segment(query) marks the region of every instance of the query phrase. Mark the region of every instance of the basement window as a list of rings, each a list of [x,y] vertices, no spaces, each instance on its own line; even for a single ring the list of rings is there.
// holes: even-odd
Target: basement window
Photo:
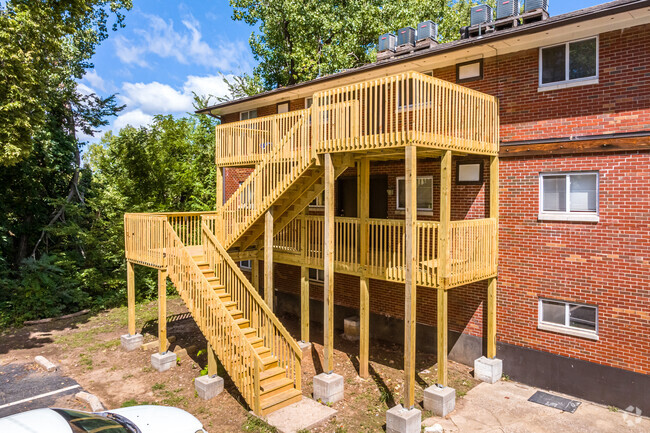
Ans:
[[[598,212],[599,192],[599,172],[572,172],[570,173],[552,173],[540,174],[539,187],[539,209],[538,220],[544,220],[587,222],[599,222]]]
[[[539,311],[538,315],[539,319],[538,327],[539,329],[592,339],[598,339],[598,307],[593,305],[575,303],[549,299],[539,298]]]
[[[417,185],[417,210],[426,211],[433,211],[433,176],[418,176],[416,181]],[[396,201],[398,210],[405,210],[405,178],[400,176],[397,180],[397,199]]]
[[[539,55],[539,91],[549,90],[598,83],[598,37],[584,39],[547,47],[540,48]]]
[[[309,271],[309,280],[315,282],[323,283],[324,281],[324,270],[312,268],[310,268]]]
[[[252,270],[252,261],[250,260],[239,261],[240,268],[243,270]]]

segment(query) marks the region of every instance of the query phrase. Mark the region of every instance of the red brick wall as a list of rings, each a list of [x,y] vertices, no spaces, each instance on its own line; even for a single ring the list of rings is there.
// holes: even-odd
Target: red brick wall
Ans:
[[[253,170],[252,168],[232,167],[224,167],[224,188],[225,200],[227,201],[232,195],[239,187],[240,182],[243,182],[250,174]]]
[[[498,328],[499,341],[643,373],[650,374],[650,171],[650,153],[633,153],[502,159],[500,167],[500,222]],[[538,220],[539,172],[597,170],[600,176],[599,223],[542,222]],[[595,341],[537,330],[539,296],[598,305],[600,341]]]
[[[539,49],[533,49],[486,59],[484,65],[484,78],[463,85],[498,97],[500,102],[501,138],[502,142],[560,137],[579,136],[650,130],[650,57],[647,50],[650,45],[650,24],[617,31],[604,33],[599,36],[599,84],[538,92],[539,69]],[[435,77],[455,82],[455,66],[434,70]]]

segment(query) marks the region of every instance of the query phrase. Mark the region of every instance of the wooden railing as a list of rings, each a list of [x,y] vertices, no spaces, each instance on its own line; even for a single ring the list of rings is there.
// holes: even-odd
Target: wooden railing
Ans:
[[[259,414],[259,376],[262,360],[246,337],[214,290],[210,286],[208,281],[192,258],[181,239],[170,224],[166,223],[167,227],[166,234],[167,267],[169,277],[174,284],[197,324],[227,371],[243,397],[255,412]]]
[[[203,224],[203,245],[205,257],[210,266],[219,277],[227,292],[236,303],[244,318],[249,319],[251,327],[256,329],[259,337],[263,339],[263,345],[270,349],[272,355],[277,357],[279,366],[286,370],[286,377],[292,380],[296,389],[301,389],[301,366],[302,352],[294,339],[273,313],[249,281],[242,273],[223,247],[219,243],[207,224]]]
[[[497,270],[496,237],[498,227],[494,218],[470,220],[454,221],[450,223],[450,264],[451,270],[449,280],[450,286],[458,286],[482,279],[496,274]]]
[[[227,124],[216,126],[216,164],[220,166],[236,165],[243,166],[255,164],[264,160],[270,153],[273,149],[274,145],[273,137],[277,135],[276,130],[277,124],[273,118],[268,116]]]
[[[309,142],[309,110],[302,110],[273,116],[276,125],[273,130],[272,139],[274,149],[263,162],[259,164],[255,169],[221,208],[216,218],[221,227],[215,227],[215,233],[221,244],[228,248],[258,218],[262,215],[285,190],[290,185],[299,177],[312,162],[312,158]]]
[[[319,92],[313,95],[312,115],[313,139],[317,153],[359,151],[403,146],[410,143],[423,147],[454,150],[472,153],[496,155],[498,151],[498,105],[495,97],[455,84],[412,71]]]
[[[167,220],[165,216],[154,214],[142,214],[126,213],[124,217],[125,253],[127,259],[135,263],[156,268],[165,268],[165,254],[164,250],[166,245]]]

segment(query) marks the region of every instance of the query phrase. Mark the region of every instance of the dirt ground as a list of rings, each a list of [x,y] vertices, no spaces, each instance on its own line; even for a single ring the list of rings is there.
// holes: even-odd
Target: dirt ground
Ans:
[[[159,373],[151,368],[150,357],[154,351],[139,350],[127,353],[121,350],[119,336],[126,332],[126,308],[119,308],[81,317],[2,331],[0,335],[0,364],[33,362],[35,355],[42,355],[59,365],[62,373],[74,379],[86,390],[98,396],[107,409],[146,403],[180,407],[198,417],[209,432],[269,432],[273,430],[249,417],[245,402],[227,375],[223,374],[225,381],[225,391],[211,401],[203,401],[195,395],[193,382],[207,362],[204,352],[206,341],[178,297],[168,300],[168,336],[177,338],[170,348],[178,354],[180,363],[170,371]],[[358,378],[358,343],[348,341],[337,336],[335,340],[335,372],[345,377],[345,399],[331,406],[339,412],[331,421],[312,430],[316,432],[382,432],[385,424],[385,411],[401,401],[403,380],[403,349],[399,346],[371,340],[370,378],[365,380]],[[322,371],[322,329],[313,324],[311,331],[314,342],[310,350],[305,351],[303,363],[303,395],[312,396],[312,377]],[[465,394],[478,383],[470,374],[470,367],[450,362],[449,373],[450,385],[458,391],[457,409],[463,407]],[[137,328],[144,336],[145,343],[156,340],[157,328],[157,314],[156,301],[137,305]],[[434,355],[418,354],[417,360],[416,399],[421,403],[423,389],[434,383],[436,372]],[[89,410],[87,406],[70,396],[57,399],[56,406]],[[283,322],[296,338],[299,334],[299,320],[294,317],[282,317]],[[423,411],[423,420],[431,414]]]

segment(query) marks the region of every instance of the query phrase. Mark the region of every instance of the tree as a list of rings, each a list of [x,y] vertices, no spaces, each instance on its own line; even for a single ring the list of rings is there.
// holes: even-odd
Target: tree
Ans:
[[[458,38],[460,27],[469,22],[469,10],[474,3],[463,0],[399,0],[395,1],[381,0],[305,0],[301,1],[287,0],[268,1],[264,0],[230,0],[234,10],[233,19],[243,21],[252,26],[259,26],[259,32],[253,32],[249,40],[255,59],[260,62],[253,72],[261,78],[266,89],[293,84],[372,62],[376,59],[375,45],[379,35],[429,19],[439,24],[439,39],[444,42]]]

